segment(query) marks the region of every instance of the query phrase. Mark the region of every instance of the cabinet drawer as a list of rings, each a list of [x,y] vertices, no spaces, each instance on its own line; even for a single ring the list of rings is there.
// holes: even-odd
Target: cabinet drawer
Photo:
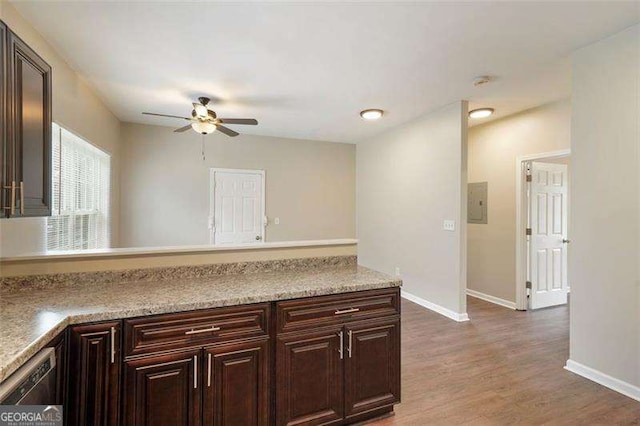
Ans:
[[[279,333],[303,328],[314,327],[331,324],[390,315],[400,314],[399,288],[388,289],[376,290],[300,299],[278,302],[276,306],[277,316],[277,329]]]
[[[166,314],[125,320],[124,344],[125,356],[130,356],[142,354],[194,347],[227,340],[268,335],[269,304],[256,304],[171,314]]]

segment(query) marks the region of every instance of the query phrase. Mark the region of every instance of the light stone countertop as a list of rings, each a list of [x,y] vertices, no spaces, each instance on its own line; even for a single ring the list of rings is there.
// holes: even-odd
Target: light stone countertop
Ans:
[[[357,265],[338,265],[300,270],[221,275],[201,278],[189,278],[164,280],[126,281],[86,284],[81,282],[47,289],[32,288],[21,290],[3,289],[0,293],[0,383],[4,380],[69,325],[89,322],[192,310],[351,292],[400,286],[402,281]]]

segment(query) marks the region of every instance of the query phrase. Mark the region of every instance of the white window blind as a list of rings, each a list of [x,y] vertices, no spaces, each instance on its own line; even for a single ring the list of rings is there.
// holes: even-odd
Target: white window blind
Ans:
[[[83,139],[54,123],[52,143],[52,180],[53,184],[52,205],[52,216],[47,218],[47,250],[73,250],[107,248],[110,244],[110,222],[109,211],[110,189],[110,155],[102,151]]]

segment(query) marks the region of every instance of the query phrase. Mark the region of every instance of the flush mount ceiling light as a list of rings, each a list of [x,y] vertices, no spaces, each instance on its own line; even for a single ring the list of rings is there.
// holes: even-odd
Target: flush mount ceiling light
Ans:
[[[478,108],[480,109],[475,109],[469,112],[469,117],[472,118],[484,118],[488,117],[493,114],[494,110],[493,108]]]
[[[367,120],[375,120],[379,119],[383,116],[384,112],[383,110],[379,109],[367,109],[360,112],[360,116],[364,119]]]

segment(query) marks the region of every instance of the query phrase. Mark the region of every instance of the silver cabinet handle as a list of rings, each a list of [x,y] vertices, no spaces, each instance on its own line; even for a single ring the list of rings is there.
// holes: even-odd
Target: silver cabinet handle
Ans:
[[[20,214],[23,215],[24,215],[24,185],[23,181],[21,181],[19,186],[20,196]]]
[[[358,308],[350,308],[348,309],[340,310],[336,310],[334,313],[334,315],[339,315],[358,312],[361,310]]]
[[[197,372],[198,356],[196,355],[194,355],[194,389],[197,389],[198,379]]]
[[[221,330],[221,328],[220,327],[212,326],[209,328],[205,329],[201,329],[197,330],[191,329],[190,331],[186,331],[185,334],[186,335],[201,334],[199,333],[213,332]]]
[[[347,349],[348,353],[348,357],[351,358],[352,356],[352,330],[349,330],[348,333],[348,347]]]
[[[115,336],[116,332],[115,327],[111,327],[111,362],[112,364],[115,363]]]
[[[5,189],[10,189],[10,206],[8,207],[2,207],[5,209],[9,210],[11,216],[15,215],[15,205],[16,203],[15,198],[16,186],[15,181],[11,181],[11,185],[2,187]]]
[[[344,338],[343,331],[340,331],[338,334],[340,341],[340,345],[339,349],[340,359],[342,360],[344,356]]]
[[[208,364],[207,383],[207,387],[210,387],[211,385],[212,363],[212,356],[210,352],[208,355],[208,360],[207,364]]]

